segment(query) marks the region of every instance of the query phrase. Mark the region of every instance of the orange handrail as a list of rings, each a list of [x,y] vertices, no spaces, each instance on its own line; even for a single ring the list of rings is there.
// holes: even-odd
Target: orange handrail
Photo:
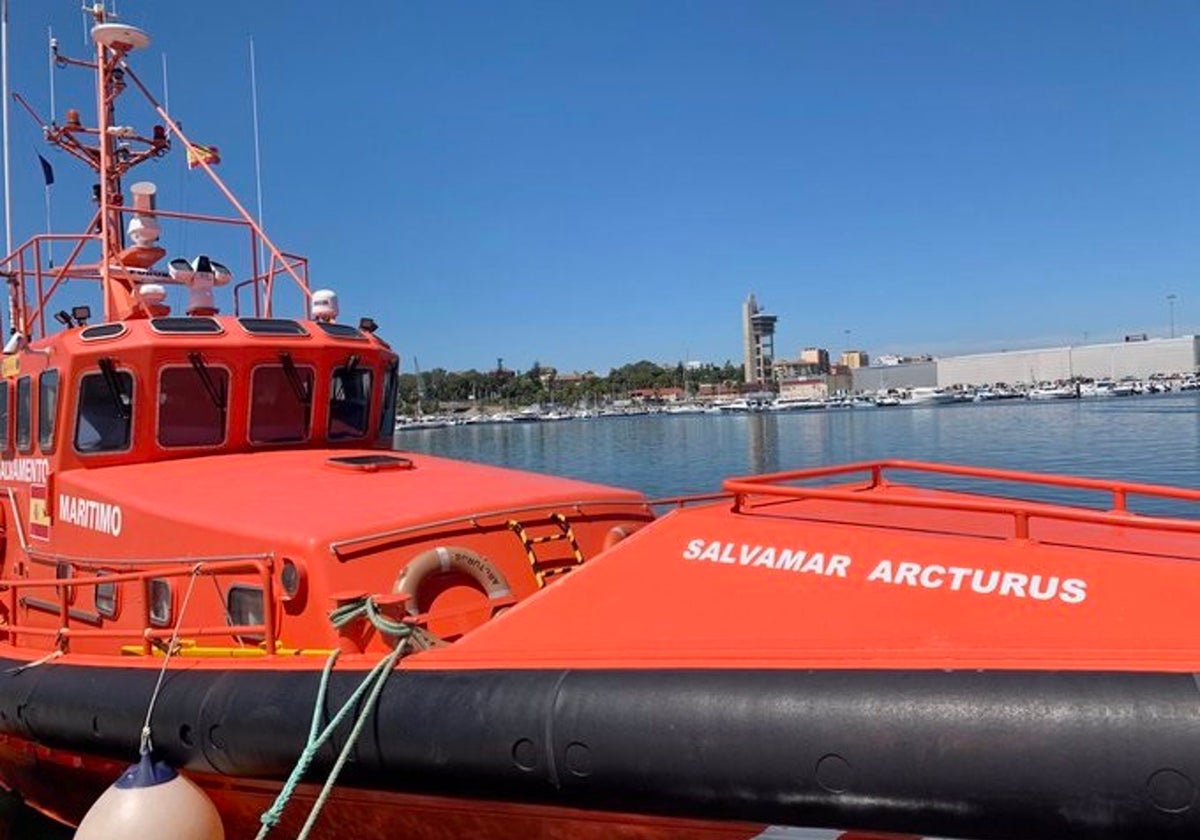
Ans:
[[[1123,481],[1036,474],[1018,471],[902,460],[884,460],[736,478],[725,481],[722,488],[735,495],[735,510],[743,511],[748,496],[796,499],[819,499],[862,504],[1000,514],[1013,517],[1015,537],[1028,539],[1030,519],[1038,518],[1186,533],[1200,533],[1200,521],[1130,513],[1127,500],[1131,495],[1200,503],[1200,491]],[[959,497],[930,497],[894,496],[862,492],[886,485],[885,474],[889,470],[914,472],[1110,493],[1112,507],[1107,511],[1067,505],[1014,499],[993,500]],[[869,472],[870,480],[860,489],[797,486],[787,483],[849,475]]]
[[[0,631],[13,640],[19,635],[54,636],[64,651],[69,638],[142,638],[146,654],[150,652],[152,640],[177,636],[238,636],[262,634],[267,656],[274,655],[277,648],[277,634],[273,585],[273,561],[268,558],[261,560],[232,560],[168,564],[124,573],[81,577],[34,579],[0,579],[0,589],[16,593],[23,589],[53,588],[57,590],[58,627],[40,627],[11,623],[0,627]],[[155,628],[150,621],[150,602],[144,600],[141,627],[107,628],[73,627],[69,593],[73,588],[187,576],[193,574],[217,575],[226,574],[255,574],[260,578],[263,594],[263,622],[257,625],[178,627]]]
[[[32,314],[28,313],[28,302],[22,294],[16,301],[17,311],[10,314],[16,321],[9,328],[25,332],[31,340],[45,335],[45,313],[48,303],[63,281],[69,278],[100,280],[99,275],[92,265],[75,265],[80,253],[89,242],[100,242],[100,236],[93,234],[40,234],[32,237],[18,247],[12,254],[0,259],[0,273],[19,283],[23,291],[25,279],[34,279],[38,298],[37,305]],[[51,266],[42,267],[40,245],[59,241],[76,243],[65,261],[57,267]],[[49,289],[44,288],[45,279],[53,279]],[[27,266],[32,261],[33,269]],[[93,217],[93,226],[97,217]]]

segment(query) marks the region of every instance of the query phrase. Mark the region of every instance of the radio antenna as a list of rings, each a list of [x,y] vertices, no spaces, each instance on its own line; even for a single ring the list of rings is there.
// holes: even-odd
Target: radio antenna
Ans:
[[[0,66],[0,94],[3,98],[2,113],[3,175],[6,254],[11,254],[13,250],[10,183],[9,140],[9,87],[8,64],[8,0],[0,0]]]
[[[256,183],[257,221],[261,228],[263,223],[263,198],[261,172],[261,162],[259,128],[259,113],[255,51],[253,38],[251,36],[249,43],[251,86],[253,119],[254,148]]]
[[[56,65],[58,54],[58,44],[53,34],[53,27],[47,26],[48,46],[49,106],[50,104],[49,121],[50,126],[55,125],[57,120],[55,83],[56,77]],[[44,194],[45,198],[46,228],[47,235],[52,232],[51,192],[52,174],[48,164],[44,164],[44,173],[46,182]],[[53,241],[48,239],[46,243],[46,254],[48,265],[53,268],[54,262],[54,252]]]
[[[168,70],[167,57],[166,52],[161,53],[162,73],[163,95],[164,100],[163,107],[170,114],[169,99]]]
[[[47,27],[48,41],[48,53],[49,97],[50,110],[49,117],[52,124],[56,122],[57,117],[55,87],[55,73],[58,50],[58,44],[53,35],[53,31],[52,27]]]
[[[255,167],[257,223],[260,231],[263,227],[263,192],[262,188],[258,98],[255,49],[252,36],[249,41],[253,134]],[[256,273],[260,268],[260,243],[257,235],[254,239],[254,252],[253,256]],[[264,289],[264,294],[268,294],[269,284]]]

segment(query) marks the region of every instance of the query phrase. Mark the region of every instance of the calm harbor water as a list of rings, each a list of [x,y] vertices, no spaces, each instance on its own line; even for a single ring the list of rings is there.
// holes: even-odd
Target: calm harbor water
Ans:
[[[455,457],[639,489],[654,498],[715,490],[724,477],[884,458],[901,458],[1117,479],[1200,488],[1200,391],[1130,397],[1051,401],[1018,400],[919,407],[825,410],[751,414],[649,415],[531,423],[485,424],[400,432],[394,440],[397,449]],[[1135,505],[1135,509],[1200,517],[1200,506]],[[1076,499],[1060,491],[1031,494],[1051,500],[1098,502],[1083,496]]]

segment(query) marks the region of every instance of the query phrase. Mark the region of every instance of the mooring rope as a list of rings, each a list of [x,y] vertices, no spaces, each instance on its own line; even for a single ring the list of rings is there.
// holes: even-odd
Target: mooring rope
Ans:
[[[407,645],[407,640],[402,640],[392,652],[385,658],[382,671],[374,679],[374,683],[361,711],[317,799],[314,804],[304,825],[296,840],[306,840],[311,832],[338,778],[368,719],[374,711],[378,698],[387,679]],[[371,682],[371,675],[366,680]]]
[[[151,753],[153,748],[151,736],[151,721],[156,702],[161,690],[169,662],[176,649],[178,636],[196,580],[202,569],[203,563],[198,563],[193,567],[187,589],[180,608],[178,619],[175,623],[171,637],[164,654],[164,659],[148,707],[141,733],[139,755],[145,755]]]
[[[296,840],[305,840],[311,831],[343,767],[373,711],[384,684],[401,656],[406,652],[408,639],[404,638],[370,670],[324,729],[319,729],[332,671],[341,651],[335,649],[329,656],[322,671],[306,744],[274,803],[260,817],[261,827],[254,840],[263,840],[279,822],[285,808],[318,751],[332,735],[363,695],[367,697],[335,763]],[[371,617],[372,609],[356,601],[354,616],[338,616],[344,619],[338,626],[359,617]],[[387,629],[379,624],[381,630],[396,635],[402,635],[412,630],[409,625],[399,625],[379,615],[385,626],[395,625],[403,629]]]
[[[5,670],[5,674],[11,675],[20,674],[26,670],[40,666],[57,658],[65,654],[61,648],[57,648],[46,655],[36,660],[14,667]]]

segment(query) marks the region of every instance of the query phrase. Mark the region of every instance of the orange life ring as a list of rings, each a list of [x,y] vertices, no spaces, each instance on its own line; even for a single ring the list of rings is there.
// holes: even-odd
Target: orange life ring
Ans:
[[[607,551],[626,539],[634,533],[643,527],[642,523],[627,523],[627,524],[615,526],[606,533],[603,544],[603,550]]]
[[[422,611],[417,601],[417,593],[423,581],[431,575],[449,572],[457,572],[469,576],[476,582],[491,601],[504,601],[496,607],[510,605],[512,598],[512,591],[505,576],[489,561],[481,555],[466,548],[450,546],[438,546],[417,556],[404,567],[397,579],[393,592],[408,594],[407,610],[410,615],[419,615]]]

